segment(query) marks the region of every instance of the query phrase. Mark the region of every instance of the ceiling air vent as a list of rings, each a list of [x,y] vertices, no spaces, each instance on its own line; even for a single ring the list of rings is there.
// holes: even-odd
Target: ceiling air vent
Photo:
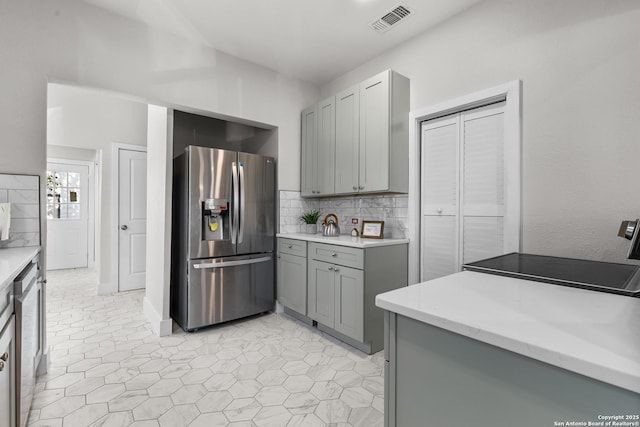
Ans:
[[[388,31],[393,26],[397,24],[401,21],[410,16],[411,11],[408,7],[401,4],[398,5],[386,13],[380,18],[375,20],[369,24],[370,27],[381,33]]]

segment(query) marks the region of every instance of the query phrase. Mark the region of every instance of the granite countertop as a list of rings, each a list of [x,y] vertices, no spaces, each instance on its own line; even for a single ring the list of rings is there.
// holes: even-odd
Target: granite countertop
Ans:
[[[376,305],[386,310],[508,350],[629,390],[640,393],[640,304],[640,298],[636,298],[468,271],[376,295]]]
[[[354,237],[347,235],[343,235],[332,237],[321,236],[323,235],[321,234],[287,233],[278,233],[276,237],[293,239],[319,243],[331,244],[350,247],[360,248],[377,247],[410,243],[408,239],[391,238],[377,239]]]
[[[16,277],[22,270],[40,251],[40,247],[24,247],[22,248],[6,248],[0,249],[0,290],[4,289],[7,285],[11,284]]]

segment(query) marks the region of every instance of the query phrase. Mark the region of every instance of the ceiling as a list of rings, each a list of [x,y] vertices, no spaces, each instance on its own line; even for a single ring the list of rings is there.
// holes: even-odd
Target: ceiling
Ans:
[[[481,0],[83,0],[96,6],[155,27],[161,28],[191,40],[297,78],[319,85],[330,81],[363,63],[461,12]],[[409,8],[412,14],[382,34],[369,27],[369,23],[383,16],[399,4]]]

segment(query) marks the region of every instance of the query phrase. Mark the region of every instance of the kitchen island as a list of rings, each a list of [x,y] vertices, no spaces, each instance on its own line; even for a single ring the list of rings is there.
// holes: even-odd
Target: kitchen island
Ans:
[[[467,271],[381,294],[376,297],[376,305],[385,310],[385,420],[386,426],[512,426],[525,427],[579,425],[640,425],[640,299],[480,273]]]

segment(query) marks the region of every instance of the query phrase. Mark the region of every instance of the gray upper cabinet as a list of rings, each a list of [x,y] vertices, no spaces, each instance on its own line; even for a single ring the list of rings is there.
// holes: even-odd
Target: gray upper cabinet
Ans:
[[[341,194],[392,192],[394,193],[408,193],[409,79],[391,70],[386,70],[325,100],[303,111],[302,132],[302,196],[323,196]],[[316,162],[307,155],[315,150],[309,146],[315,142]],[[316,129],[315,135],[308,135],[312,128]],[[315,184],[308,181],[315,179]],[[315,119],[315,124],[309,121]]]
[[[318,150],[317,137],[317,104],[306,109],[302,112],[301,123],[302,123],[301,136],[302,145],[301,146],[301,196],[315,196],[317,181],[317,154]]]
[[[335,97],[332,96],[306,109],[302,113],[302,143],[301,150],[302,154],[301,171],[301,190],[302,196],[317,196],[334,194],[335,148]]]
[[[408,192],[408,125],[409,103],[409,79],[391,70],[387,70],[360,83],[360,112],[359,117],[360,139],[359,192],[381,192],[386,191],[404,193]]]
[[[341,92],[336,95],[335,117],[336,141],[335,182],[335,194],[353,193],[358,191],[359,177],[359,85],[355,85],[346,90]]]
[[[325,195],[334,193],[335,148],[335,98],[333,96],[318,103],[318,124],[317,128],[318,136],[317,142],[318,146],[317,163],[317,182],[316,195]]]

